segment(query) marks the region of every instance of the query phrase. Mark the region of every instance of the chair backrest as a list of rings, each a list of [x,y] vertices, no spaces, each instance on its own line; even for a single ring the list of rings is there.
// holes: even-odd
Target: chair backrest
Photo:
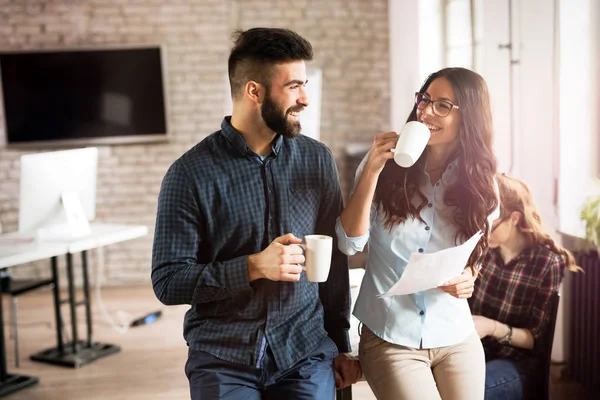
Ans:
[[[551,357],[559,303],[560,301],[560,293],[557,291],[552,294],[547,306],[547,311],[550,317],[550,322],[542,336],[536,345],[536,354],[538,359],[540,376],[535,383],[535,390],[532,391],[536,399],[545,400],[549,399],[550,370],[551,364]]]

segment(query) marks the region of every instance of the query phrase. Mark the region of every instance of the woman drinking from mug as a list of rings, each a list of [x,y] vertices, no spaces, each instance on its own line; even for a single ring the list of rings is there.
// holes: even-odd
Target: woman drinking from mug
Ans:
[[[430,138],[422,155],[408,168],[399,167],[392,159],[398,135],[393,132],[377,135],[369,152],[357,170],[355,186],[347,205],[341,214],[336,227],[340,249],[349,256],[361,251],[368,242],[369,248],[366,271],[353,314],[363,323],[359,349],[359,357],[364,375],[377,398],[385,400],[411,399],[478,400],[483,399],[485,363],[482,346],[474,327],[466,298],[471,295],[478,265],[487,250],[487,235],[483,236],[476,246],[462,275],[437,288],[406,295],[380,298],[379,294],[387,291],[400,279],[412,253],[431,253],[461,244],[479,231],[488,232],[493,215],[498,212],[498,201],[494,177],[496,161],[492,151],[492,121],[487,86],[478,74],[464,68],[447,68],[430,75],[415,97],[415,104],[407,120],[422,122],[430,131]]]
[[[482,339],[487,359],[485,393],[485,400],[535,398],[531,385],[541,372],[538,365],[537,344],[553,322],[547,306],[553,293],[557,292],[563,277],[565,267],[572,271],[579,270],[572,255],[556,243],[544,230],[540,216],[527,185],[521,180],[498,174],[501,209],[500,218],[494,222],[489,241],[490,250],[484,260],[482,274],[470,302],[476,329]]]

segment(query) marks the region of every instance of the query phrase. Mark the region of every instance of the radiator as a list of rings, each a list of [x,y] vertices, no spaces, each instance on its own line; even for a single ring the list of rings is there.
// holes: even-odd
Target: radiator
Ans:
[[[587,254],[581,253],[576,256],[578,264],[585,272],[572,274],[570,325],[570,336],[568,370],[571,379],[581,384],[591,393],[600,393],[600,260],[597,252],[591,252]]]

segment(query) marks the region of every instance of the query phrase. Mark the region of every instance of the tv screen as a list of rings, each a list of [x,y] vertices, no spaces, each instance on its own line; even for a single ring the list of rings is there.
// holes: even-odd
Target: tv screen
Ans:
[[[166,107],[161,54],[161,47],[156,47],[79,50],[0,53],[0,65],[4,112],[6,142],[8,146],[43,146],[47,145],[124,143],[166,140],[167,132]]]

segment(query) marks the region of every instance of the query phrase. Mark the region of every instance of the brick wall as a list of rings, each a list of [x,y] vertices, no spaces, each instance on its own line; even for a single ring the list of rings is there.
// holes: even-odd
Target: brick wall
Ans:
[[[145,238],[105,248],[105,283],[112,284],[149,281],[153,229],[160,183],[169,165],[181,154],[218,128],[224,112],[228,85],[226,63],[231,44],[231,30],[260,26],[279,26],[295,30],[310,40],[316,52],[312,65],[323,69],[321,138],[335,153],[343,182],[345,182],[344,147],[351,142],[370,143],[374,134],[388,128],[389,114],[388,22],[387,0],[237,0],[60,0],[0,0],[0,50],[38,49],[149,43],[163,45],[165,52],[171,141],[166,144],[100,146],[97,209],[97,222],[148,224],[151,233]],[[0,216],[4,231],[16,231],[18,215],[19,156],[34,151],[0,149]],[[48,262],[43,262],[13,270],[15,275],[29,275],[46,273]],[[4,125],[0,119],[0,136]]]

